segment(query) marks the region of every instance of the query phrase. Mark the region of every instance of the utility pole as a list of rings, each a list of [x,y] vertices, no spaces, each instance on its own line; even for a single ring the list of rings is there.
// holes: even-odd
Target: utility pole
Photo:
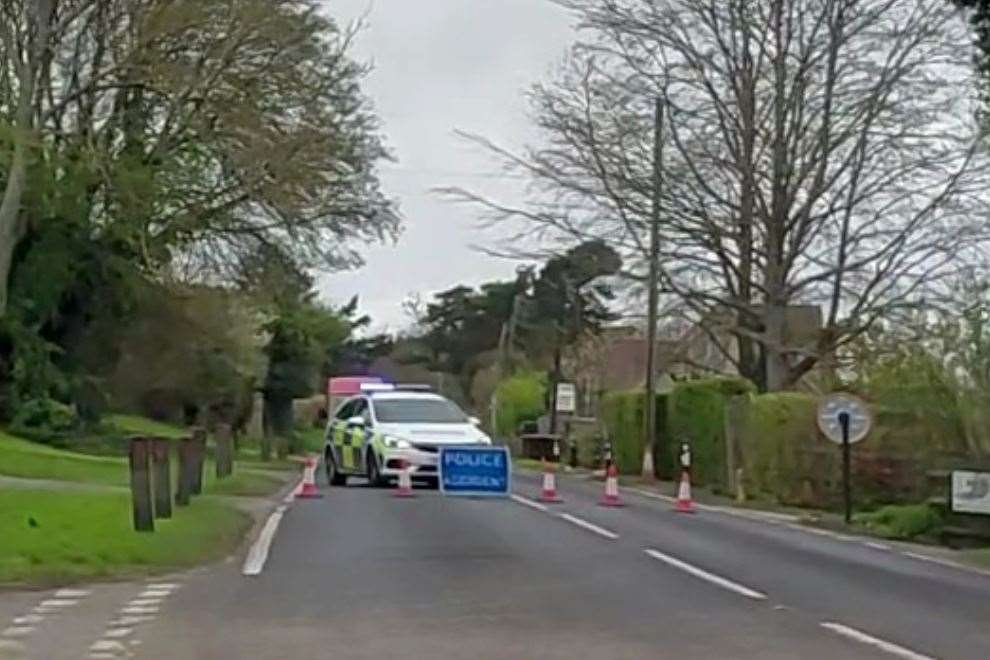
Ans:
[[[644,409],[645,435],[642,475],[645,479],[655,479],[654,453],[656,442],[656,346],[657,338],[659,282],[659,254],[663,156],[663,123],[664,111],[662,98],[657,97],[655,101],[654,147],[653,170],[653,188],[650,230],[648,289],[647,346],[646,376]]]

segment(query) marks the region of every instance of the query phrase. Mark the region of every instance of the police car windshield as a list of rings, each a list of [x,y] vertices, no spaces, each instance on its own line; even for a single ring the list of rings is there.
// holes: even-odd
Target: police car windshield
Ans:
[[[375,415],[379,423],[467,423],[467,417],[458,407],[451,402],[439,399],[383,399],[374,401]]]

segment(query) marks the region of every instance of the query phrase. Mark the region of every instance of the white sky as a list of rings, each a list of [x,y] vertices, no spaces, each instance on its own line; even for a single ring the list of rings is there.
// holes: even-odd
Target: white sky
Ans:
[[[388,143],[399,160],[382,168],[384,192],[399,199],[406,229],[396,245],[361,248],[368,264],[359,271],[329,275],[319,282],[324,296],[337,304],[359,293],[362,309],[372,315],[376,328],[396,330],[408,322],[399,305],[411,293],[420,293],[425,300],[433,293],[461,283],[475,284],[491,279],[512,277],[517,264],[483,256],[469,247],[486,241],[477,210],[443,201],[429,191],[432,187],[454,185],[471,188],[511,203],[522,199],[521,183],[499,177],[497,164],[488,154],[453,135],[455,129],[482,134],[505,146],[519,147],[537,137],[527,118],[522,91],[545,76],[574,39],[571,16],[545,0],[324,0],[328,13],[343,25],[367,13],[367,27],[357,40],[354,54],[358,60],[373,62],[375,69],[363,86],[383,120]]]

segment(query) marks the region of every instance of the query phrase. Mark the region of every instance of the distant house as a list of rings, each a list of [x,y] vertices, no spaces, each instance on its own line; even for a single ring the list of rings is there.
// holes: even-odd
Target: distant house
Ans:
[[[600,394],[609,391],[618,391],[645,387],[647,353],[647,341],[640,329],[633,326],[613,326],[606,328],[598,337],[590,337],[574,348],[565,366],[565,372],[573,375],[579,390],[579,413],[594,416]],[[658,374],[667,374],[675,379],[714,374],[739,375],[734,362],[739,352],[725,323],[711,317],[705,325],[697,324],[690,326],[675,338],[666,337],[657,341],[656,362]],[[802,305],[788,308],[788,331],[785,338],[789,346],[810,351],[815,348],[822,325],[822,315],[819,306]],[[828,366],[824,365],[806,377],[803,384],[809,389],[815,389],[815,381]]]

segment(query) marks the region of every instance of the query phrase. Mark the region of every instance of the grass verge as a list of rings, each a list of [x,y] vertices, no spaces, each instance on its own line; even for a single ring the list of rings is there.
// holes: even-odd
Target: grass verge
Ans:
[[[102,486],[129,487],[129,475],[127,459],[122,457],[98,456],[57,449],[44,445],[23,440],[0,432],[0,475],[32,479],[41,479],[84,483]],[[208,494],[243,496],[265,496],[276,492],[285,482],[285,477],[260,468],[264,464],[256,464],[250,468],[236,463],[233,475],[223,480],[216,480],[213,460],[207,460],[204,469],[204,492]],[[177,479],[178,467],[173,454],[172,473]]]
[[[89,578],[127,576],[161,573],[221,558],[233,551],[252,524],[250,516],[224,503],[208,499],[196,501],[195,505],[175,511],[173,519],[156,521],[155,533],[137,533],[132,530],[130,501],[128,493],[106,492],[60,492],[10,489],[0,492],[0,584],[52,585],[69,583]]]
[[[962,553],[966,560],[970,563],[986,568],[990,568],[990,548],[979,548],[981,549],[964,550]]]

